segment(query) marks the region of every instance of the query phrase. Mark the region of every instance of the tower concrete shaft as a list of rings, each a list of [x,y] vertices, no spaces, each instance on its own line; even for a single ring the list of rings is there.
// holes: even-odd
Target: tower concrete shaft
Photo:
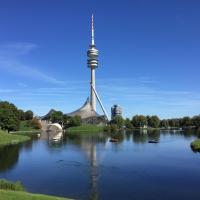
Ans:
[[[90,94],[90,101],[92,109],[92,110],[96,111],[96,96],[94,91],[95,87],[95,68],[91,68],[91,79]]]
[[[94,24],[93,15],[92,15],[91,32],[91,43],[87,52],[88,60],[88,66],[91,70],[91,80],[90,85],[91,83],[90,90],[90,101],[91,107],[93,111],[96,111],[96,96],[94,91],[95,87],[95,70],[98,66],[98,50],[96,49],[94,37]]]

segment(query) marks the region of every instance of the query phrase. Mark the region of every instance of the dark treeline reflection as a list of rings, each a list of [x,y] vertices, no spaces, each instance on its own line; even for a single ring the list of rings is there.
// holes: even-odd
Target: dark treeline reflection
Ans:
[[[19,152],[20,146],[18,145],[14,145],[16,146],[7,146],[0,149],[0,171],[3,172],[7,170],[12,169],[16,164],[18,160],[19,156]]]
[[[10,146],[7,146],[0,148],[0,172],[4,172],[13,168],[14,168],[18,161],[20,153],[20,151],[23,147],[26,151],[31,151],[32,149],[33,140],[32,142],[31,140],[23,144],[14,145]]]

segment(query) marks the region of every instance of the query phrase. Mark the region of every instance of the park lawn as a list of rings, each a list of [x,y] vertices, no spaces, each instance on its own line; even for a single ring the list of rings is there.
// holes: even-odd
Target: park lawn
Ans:
[[[33,194],[21,191],[2,190],[0,190],[0,200],[68,200],[65,198],[63,198],[51,196],[38,194]]]
[[[74,132],[78,132],[81,133],[79,132],[83,133],[81,132],[86,133],[98,133],[103,131],[104,127],[102,126],[92,125],[88,125],[89,124],[85,125],[82,125],[68,128],[67,131],[68,132],[72,132],[70,133]]]
[[[0,147],[3,146],[17,144],[25,142],[31,139],[30,138],[30,137],[22,135],[17,135],[8,133],[4,131],[3,132],[0,128]]]

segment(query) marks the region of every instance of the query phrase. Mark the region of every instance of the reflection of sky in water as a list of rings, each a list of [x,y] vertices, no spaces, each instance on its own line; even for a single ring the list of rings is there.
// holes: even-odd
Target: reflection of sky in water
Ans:
[[[67,136],[64,134],[41,135],[41,140],[30,142],[25,145],[14,147],[5,148],[0,151],[0,177],[15,180],[22,180],[27,190],[33,192],[51,194],[81,199],[174,199],[187,199],[200,197],[200,193],[198,188],[200,177],[200,154],[192,151],[190,147],[190,142],[197,137],[191,134],[182,134],[179,132],[162,132],[161,134],[157,132],[145,133],[134,132],[136,133],[120,134],[116,136],[119,140],[118,144],[109,142],[109,136],[104,134],[96,135],[87,135]],[[156,140],[160,142],[156,144],[148,143],[149,140]],[[6,158],[5,154],[11,156]],[[14,148],[16,153],[12,153]]]

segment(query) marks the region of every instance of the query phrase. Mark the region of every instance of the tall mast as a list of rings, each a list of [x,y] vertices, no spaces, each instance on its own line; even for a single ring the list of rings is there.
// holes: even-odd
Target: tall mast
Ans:
[[[91,33],[92,38],[91,45],[95,45],[94,38],[94,18],[92,13],[92,23],[91,27],[92,35]]]

